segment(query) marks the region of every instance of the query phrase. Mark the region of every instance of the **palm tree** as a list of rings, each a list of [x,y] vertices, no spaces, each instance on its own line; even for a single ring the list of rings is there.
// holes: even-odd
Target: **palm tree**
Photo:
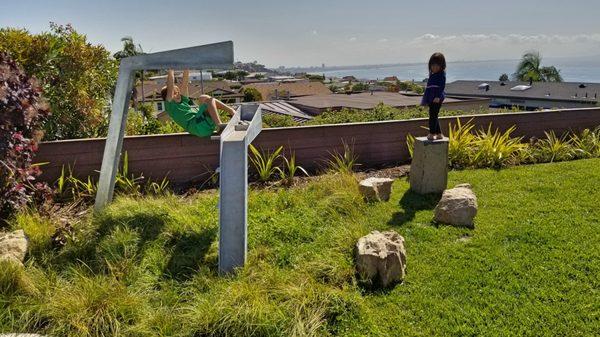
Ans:
[[[563,80],[560,74],[560,70],[553,66],[541,66],[541,61],[542,59],[539,53],[531,51],[524,54],[513,76],[516,80],[525,81],[559,82],[562,82]]]
[[[120,39],[123,43],[123,48],[122,50],[117,52],[113,55],[115,59],[120,60],[121,58],[144,54],[143,50],[140,44],[135,44],[132,37],[130,36],[126,36]]]
[[[123,58],[138,55],[145,54],[140,44],[135,44],[131,36],[126,36],[120,39],[123,43],[123,49],[117,52],[113,55],[115,59],[119,60]],[[141,84],[142,104],[145,100],[144,89],[144,70],[142,70],[141,73],[136,72],[135,76],[136,80],[140,80]],[[132,97],[134,108],[136,108],[137,96],[137,91],[134,85]]]

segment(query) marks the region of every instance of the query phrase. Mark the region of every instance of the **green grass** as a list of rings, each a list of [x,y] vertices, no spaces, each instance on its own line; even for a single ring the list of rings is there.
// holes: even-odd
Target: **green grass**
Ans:
[[[14,228],[23,227],[30,236],[32,249],[24,272],[0,265],[0,331],[40,332],[60,336],[475,336],[527,335],[532,336],[592,336],[600,332],[600,210],[598,206],[600,183],[599,159],[516,167],[502,170],[451,171],[449,185],[471,182],[480,202],[475,230],[431,224],[436,197],[410,194],[406,180],[396,181],[391,199],[388,203],[365,203],[359,196],[354,178],[342,175],[325,175],[303,187],[251,191],[249,209],[249,264],[234,277],[217,277],[217,199],[214,191],[190,197],[120,198],[104,213],[74,224],[76,240],[61,250],[53,250],[49,244],[51,220],[32,214],[20,214],[13,222]],[[408,274],[404,283],[386,291],[365,290],[356,283],[353,266],[353,246],[358,238],[373,230],[396,230],[407,239]]]

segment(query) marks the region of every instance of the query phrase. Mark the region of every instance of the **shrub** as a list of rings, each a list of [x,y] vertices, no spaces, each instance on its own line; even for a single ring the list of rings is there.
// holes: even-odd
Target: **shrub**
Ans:
[[[117,63],[103,46],[90,44],[84,35],[77,33],[70,25],[62,26],[51,23],[50,31],[37,34],[31,34],[25,30],[9,28],[0,29],[0,50],[6,51],[16,61],[23,66],[26,73],[36,77],[42,86],[44,94],[51,108],[52,114],[44,124],[45,136],[47,140],[103,136],[106,129],[100,129],[106,117],[104,111],[117,77]]]
[[[256,88],[248,87],[243,89],[244,98],[244,102],[255,102],[262,101],[263,99],[262,94]]]
[[[49,114],[46,104],[41,98],[40,93],[36,80],[26,75],[18,65],[6,54],[0,52],[0,220],[5,219],[13,212],[21,208],[31,201],[36,190],[47,190],[46,186],[40,183],[34,184],[35,177],[40,174],[39,166],[32,165],[33,156],[37,150],[38,143],[42,137],[41,125]]]
[[[292,117],[288,115],[283,115],[274,113],[272,114],[264,114],[262,117],[263,124],[267,127],[287,127],[296,126],[300,124],[295,121]]]

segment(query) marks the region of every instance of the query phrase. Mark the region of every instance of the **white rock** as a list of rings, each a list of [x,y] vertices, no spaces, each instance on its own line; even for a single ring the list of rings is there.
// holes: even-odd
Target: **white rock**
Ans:
[[[24,261],[27,251],[28,247],[28,241],[23,230],[18,230],[8,233],[4,233],[0,234],[0,260],[10,260],[15,261],[21,263]]]
[[[359,189],[364,198],[371,201],[375,200],[384,201],[388,201],[390,197],[392,185],[394,180],[389,178],[370,177],[361,181],[359,184]]]
[[[477,213],[478,206],[477,203],[477,199],[469,184],[460,184],[453,188],[444,191],[441,198],[434,211],[434,220],[438,222],[456,226],[464,226],[473,228],[474,224],[473,220]]]
[[[403,280],[406,274],[406,251],[404,245],[404,238],[394,231],[378,232],[380,231],[374,231],[369,234],[359,239],[356,245],[356,265],[359,276],[362,280],[369,280],[374,284],[378,284],[384,287],[387,287]]]

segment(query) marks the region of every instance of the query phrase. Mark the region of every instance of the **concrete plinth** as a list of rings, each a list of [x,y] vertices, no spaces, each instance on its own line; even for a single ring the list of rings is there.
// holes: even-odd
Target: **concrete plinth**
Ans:
[[[424,137],[416,137],[414,144],[414,149],[409,178],[410,182],[410,189],[419,194],[434,193],[441,193],[447,188],[448,162],[448,151],[449,139],[445,137],[443,139],[431,141]]]

